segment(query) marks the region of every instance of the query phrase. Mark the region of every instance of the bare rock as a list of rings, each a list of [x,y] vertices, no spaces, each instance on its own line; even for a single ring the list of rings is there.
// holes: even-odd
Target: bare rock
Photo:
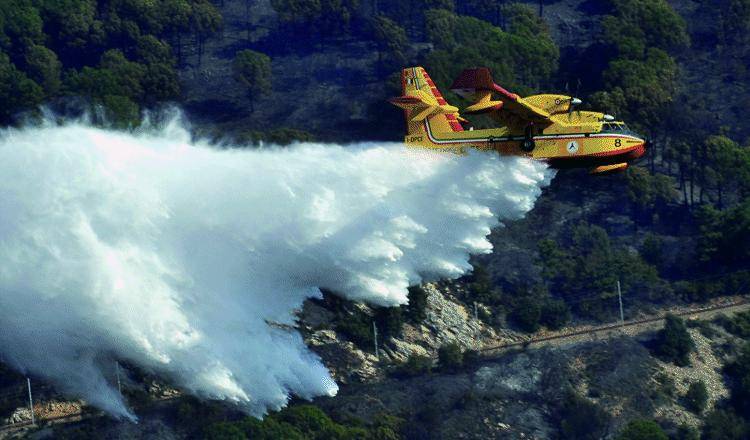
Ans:
[[[360,350],[351,342],[340,339],[334,330],[327,329],[316,331],[309,336],[306,341],[309,347],[321,357],[336,381],[344,384],[354,382],[367,382],[381,377],[382,373],[377,366],[378,359],[373,355]]]

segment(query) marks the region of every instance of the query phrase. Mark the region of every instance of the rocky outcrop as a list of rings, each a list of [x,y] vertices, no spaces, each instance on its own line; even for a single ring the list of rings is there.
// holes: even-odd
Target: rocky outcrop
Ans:
[[[7,419],[6,419],[4,424],[8,424],[27,423],[31,422],[32,417],[30,409],[27,407],[20,407],[15,409]]]
[[[439,286],[435,284],[424,284],[423,288],[427,294],[426,319],[418,324],[405,323],[400,337],[392,337],[380,343],[380,360],[371,352],[362,349],[333,330],[331,325],[334,315],[323,306],[310,302],[306,303],[301,314],[300,325],[306,335],[306,342],[322,359],[332,372],[334,378],[341,383],[367,382],[384,377],[384,367],[406,361],[411,355],[435,356],[440,346],[447,343],[455,342],[465,349],[479,349],[485,339],[497,339],[495,332],[473,316],[454,296],[453,286]]]
[[[367,382],[375,380],[383,376],[382,370],[378,368],[378,360],[375,356],[356,347],[352,342],[344,340],[334,331],[330,329],[322,329],[312,333],[306,340],[307,345],[321,357],[331,373],[332,377],[340,384],[346,384],[354,382]]]

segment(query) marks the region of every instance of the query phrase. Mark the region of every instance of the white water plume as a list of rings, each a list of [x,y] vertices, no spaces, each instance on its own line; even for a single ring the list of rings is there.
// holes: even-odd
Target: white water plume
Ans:
[[[516,219],[529,210],[551,176],[544,165],[523,159],[474,152],[465,156],[408,150],[399,144],[330,145],[307,143],[286,148],[220,149],[193,141],[178,121],[164,127],[131,134],[94,128],[80,122],[0,131],[0,359],[22,371],[48,379],[63,391],[81,397],[116,416],[134,417],[112,383],[114,358],[166,376],[185,390],[203,397],[233,401],[255,415],[285,405],[291,393],[305,398],[336,393],[337,387],[317,356],[308,350],[297,332],[276,324],[295,325],[295,312],[307,298],[320,296],[319,288],[327,288],[352,299],[380,305],[405,304],[408,285],[427,280],[457,277],[470,270],[469,255],[491,251],[487,236],[500,219]]]

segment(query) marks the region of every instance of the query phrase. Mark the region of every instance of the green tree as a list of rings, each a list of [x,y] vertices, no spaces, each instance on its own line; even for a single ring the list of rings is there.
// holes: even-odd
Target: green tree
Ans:
[[[669,108],[677,89],[677,67],[675,61],[664,51],[654,48],[649,48],[643,61],[625,58],[613,60],[603,74],[604,87],[608,91],[595,93],[591,98],[592,104],[602,108],[632,122],[639,128],[644,131],[649,127],[649,121],[659,120]]]
[[[685,21],[665,0],[612,0],[611,3],[614,8],[613,15],[603,19],[604,40],[617,46],[620,55],[629,58],[641,58],[645,53],[645,49],[651,47],[667,51],[672,51],[684,49],[689,45],[689,38]]]
[[[727,203],[726,194],[738,192],[741,197],[750,191],[750,152],[725,136],[712,136],[707,138],[702,148],[703,156],[701,160],[701,184],[716,191],[718,208],[723,209]]]
[[[425,320],[427,316],[426,312],[428,295],[426,290],[421,286],[410,286],[408,290],[408,304],[406,307],[406,314],[409,320],[414,323],[420,323]]]
[[[603,437],[606,428],[609,422],[609,416],[600,406],[572,392],[565,397],[560,410],[560,438],[567,440],[597,440]]]
[[[442,344],[438,351],[438,364],[442,370],[450,372],[457,372],[463,365],[464,359],[462,350],[459,344],[455,342]]]
[[[27,51],[25,56],[26,68],[26,74],[43,88],[47,96],[54,96],[59,92],[61,85],[61,73],[62,65],[54,52],[43,46],[37,45],[33,45]]]
[[[726,330],[731,333],[735,335],[746,339],[750,337],[750,312],[743,312],[735,315],[731,318],[726,318],[722,323]]]
[[[105,52],[102,56],[99,65],[100,69],[106,70],[112,73],[117,80],[117,92],[113,94],[124,96],[134,101],[140,101],[143,97],[144,92],[142,84],[146,75],[146,68],[141,64],[128,60],[120,50],[112,49]]]
[[[681,424],[678,428],[675,436],[675,440],[700,440],[700,433],[697,428],[693,426],[685,424]]]
[[[190,17],[190,26],[194,34],[197,48],[198,61],[198,65],[201,65],[205,42],[207,38],[221,29],[223,25],[222,17],[218,10],[207,0],[192,0],[192,13]]]
[[[434,45],[435,50],[426,57],[425,66],[434,80],[439,84],[448,84],[467,66],[484,66],[490,68],[496,82],[523,93],[547,80],[552,72],[556,70],[559,57],[559,51],[546,28],[540,27],[541,33],[531,35],[529,28],[534,29],[528,8],[516,8],[510,20],[510,30],[506,32],[484,21],[472,17],[458,16],[444,9],[426,11],[425,16],[428,41]]]
[[[646,262],[652,265],[657,266],[661,265],[663,261],[663,241],[658,235],[648,232],[645,237],[640,252],[641,255]]]
[[[563,300],[548,298],[550,299],[545,300],[541,308],[540,323],[549,329],[553,330],[557,330],[561,328],[569,322],[571,318],[571,312],[569,307]]]
[[[173,58],[171,47],[165,42],[151,35],[147,35],[140,38],[137,43],[136,54],[138,62],[145,64],[146,72],[141,82],[144,92],[145,100],[152,103],[175,99],[179,96],[180,90],[179,81],[175,67],[176,60]]]
[[[333,421],[319,408],[313,405],[298,405],[290,407],[276,416],[279,421],[287,423],[303,433],[306,438],[323,440],[336,437],[337,432],[340,432],[342,427]]]
[[[317,26],[323,36],[345,34],[349,32],[349,26],[359,7],[359,0],[321,0],[321,14],[316,21]]]
[[[334,325],[336,331],[342,333],[361,348],[367,350],[374,350],[374,339],[372,323],[372,318],[368,315],[356,309],[353,313],[344,315],[337,318]]]
[[[469,301],[472,302],[476,301],[491,305],[496,305],[500,303],[503,296],[501,288],[494,285],[489,273],[483,265],[479,264],[475,264],[469,280],[468,288],[469,294]]]
[[[220,422],[209,425],[205,428],[204,432],[206,440],[246,440],[246,437],[241,428],[234,424],[229,422]]]
[[[542,273],[548,284],[550,292],[554,292],[570,303],[577,313],[601,319],[609,318],[617,306],[616,282],[620,279],[623,295],[629,298],[656,301],[672,294],[668,285],[660,279],[655,268],[647,264],[637,255],[632,254],[626,249],[614,246],[605,230],[599,226],[584,224],[579,224],[570,231],[570,238],[564,243],[565,247],[551,240],[542,240],[539,244],[539,262],[543,269]],[[620,271],[621,267],[628,267],[629,271]]]
[[[318,407],[310,404],[303,405],[292,405],[278,412],[268,415],[262,420],[252,417],[247,417],[237,421],[213,423],[207,426],[203,431],[204,437],[209,439],[232,440],[236,439],[271,440],[281,439],[290,440],[351,440],[355,439],[370,440],[395,440],[399,438],[398,432],[404,420],[387,414],[379,414],[377,420],[368,425],[356,419],[352,419],[344,424],[337,423]]]
[[[750,420],[750,343],[746,343],[742,348],[737,358],[726,366],[726,371],[730,377],[731,381],[730,392],[731,390],[731,402],[738,414],[749,420]]]
[[[44,30],[56,43],[56,49],[64,50],[67,55],[72,55],[77,51],[85,47],[91,35],[92,31],[97,25],[95,17],[97,4],[96,0],[35,0],[44,22]],[[56,50],[59,56],[60,51]]]
[[[701,4],[701,14],[708,17],[708,22],[713,24],[712,34],[716,36],[718,53],[722,54],[722,73],[737,81],[747,78],[748,72],[747,64],[750,59],[750,0],[718,0],[714,2]]]
[[[431,357],[415,354],[411,354],[406,361],[397,366],[394,372],[395,375],[401,377],[415,377],[431,373],[433,366],[433,361]]]
[[[629,422],[617,437],[617,440],[669,440],[669,438],[659,425],[654,420],[636,420]]]
[[[33,108],[41,103],[43,96],[43,91],[41,87],[31,79],[23,72],[17,69],[5,53],[0,52],[0,103],[0,121],[8,121],[11,116],[15,113],[22,110]]]
[[[538,330],[540,325],[540,321],[542,317],[542,307],[541,300],[532,296],[527,296],[520,299],[514,307],[513,314],[513,319],[524,332],[534,332]]]
[[[408,44],[408,40],[405,30],[395,22],[383,15],[378,15],[373,21],[373,31],[376,42],[378,46],[378,62],[379,68],[382,68],[384,63],[402,65],[406,63],[405,51]]]
[[[719,409],[715,409],[707,415],[704,421],[703,436],[704,440],[746,440],[748,432],[747,423],[741,418],[731,411]]]
[[[675,202],[678,196],[676,188],[676,184],[672,178],[666,175],[658,173],[652,175],[647,169],[640,167],[630,167],[627,173],[628,191],[628,196],[634,208],[634,216],[636,220],[650,225],[654,220],[654,216],[665,212],[667,206]]]
[[[271,5],[279,15],[280,20],[287,25],[291,25],[293,32],[306,33],[316,32],[321,36],[337,35],[347,33],[349,29],[349,25],[359,6],[359,0],[271,0]]]
[[[696,216],[699,227],[699,234],[697,246],[697,260],[702,263],[711,262],[719,262],[728,265],[737,265],[742,266],[743,262],[750,260],[750,201],[745,201],[744,203],[722,212],[709,205],[704,205],[697,211]]]
[[[242,430],[246,439],[259,440],[274,440],[278,439],[293,440],[307,440],[311,437],[307,436],[294,426],[288,423],[282,421],[278,421],[276,417],[270,416],[261,421],[257,419],[248,417],[239,423],[239,426]]]
[[[656,352],[666,360],[674,363],[679,366],[686,366],[690,364],[689,355],[695,348],[694,342],[688,331],[687,327],[682,319],[674,315],[669,314],[665,319],[665,323],[663,328],[657,335]]]
[[[140,107],[134,102],[127,97],[118,95],[106,95],[96,102],[102,105],[105,112],[106,122],[117,128],[128,128],[140,125]]]
[[[161,9],[159,13],[165,34],[172,37],[177,51],[177,64],[182,63],[182,34],[189,30],[191,21],[192,8],[188,0],[163,0],[158,3]]]
[[[271,4],[282,22],[293,23],[305,23],[310,22],[319,17],[322,12],[322,4],[321,0],[271,0]]]
[[[242,50],[236,54],[232,67],[235,79],[245,87],[250,99],[251,111],[254,111],[254,100],[261,94],[269,91],[271,87],[271,61],[269,57],[262,53],[250,50]]]
[[[690,410],[700,415],[706,408],[709,396],[705,382],[700,380],[692,383],[689,387],[685,396],[686,407]]]
[[[379,307],[375,309],[374,319],[377,324],[378,330],[384,341],[388,338],[393,337],[397,337],[401,335],[404,319],[404,314],[401,307]]]
[[[30,0],[4,0],[0,8],[0,49],[11,55],[14,61],[20,60],[22,55],[29,47],[44,43],[44,34],[42,29],[43,23],[38,10],[35,8]]]

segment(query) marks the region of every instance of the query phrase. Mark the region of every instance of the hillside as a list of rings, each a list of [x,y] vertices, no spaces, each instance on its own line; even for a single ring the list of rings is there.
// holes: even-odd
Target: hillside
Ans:
[[[385,100],[399,94],[398,71],[408,65],[424,65],[451,103],[463,107],[467,104],[446,89],[463,67],[487,65],[499,83],[517,93],[560,92],[583,97],[585,107],[613,113],[654,142],[648,156],[624,173],[595,178],[583,170],[560,170],[524,219],[507,221],[488,235],[494,251],[472,257],[473,271],[458,279],[411,287],[408,306],[386,307],[344,300],[340,292],[325,291],[322,299],[306,300],[295,322],[271,323],[287,330],[295,326],[341,387],[338,397],[292,398],[289,409],[272,412],[263,422],[248,418],[231,403],[193,398],[182,388],[138,365],[118,360],[116,379],[141,423],[114,420],[56,388],[33,377],[40,413],[63,415],[60,425],[46,421],[29,430],[25,383],[11,358],[0,357],[0,417],[10,424],[0,436],[46,438],[332,438],[744,439],[750,433],[748,315],[737,309],[729,315],[667,320],[668,324],[556,343],[524,345],[489,358],[477,355],[480,348],[611,323],[619,320],[619,287],[626,321],[719,303],[747,295],[750,286],[750,124],[743,113],[749,103],[750,1],[724,0],[715,3],[686,0],[560,0],[554,1],[396,0],[165,0],[71,1],[11,0],[0,7],[0,124],[20,127],[48,117],[37,109],[43,105],[61,119],[89,114],[93,124],[139,133],[146,120],[160,122],[169,107],[178,107],[189,122],[192,137],[247,151],[268,144],[290,145],[297,141],[331,142],[355,150],[350,143],[374,141],[401,142],[404,129],[403,114]],[[373,325],[378,328],[379,358],[374,351]]]

